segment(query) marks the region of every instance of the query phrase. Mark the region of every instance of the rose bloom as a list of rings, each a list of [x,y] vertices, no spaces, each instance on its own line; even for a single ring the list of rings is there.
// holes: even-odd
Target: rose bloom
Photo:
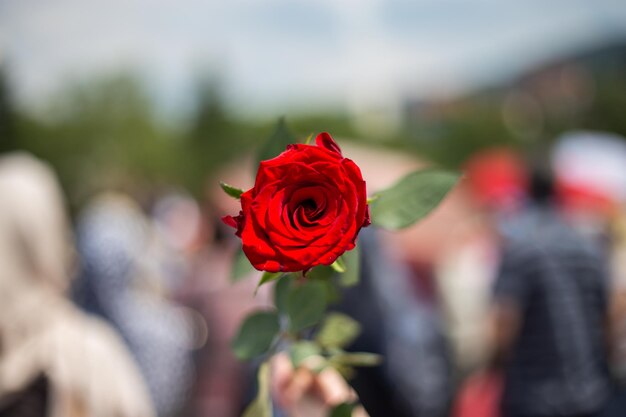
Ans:
[[[366,185],[359,168],[352,160],[343,157],[339,147],[328,133],[321,133],[316,138],[316,145],[293,144],[277,157],[260,163],[254,187],[241,195],[241,210],[238,216],[225,216],[222,221],[237,229],[236,233],[242,240],[244,253],[256,269],[271,272],[285,272],[306,271],[318,265],[330,265],[344,252],[353,249],[360,229],[370,224],[369,209],[367,204]]]

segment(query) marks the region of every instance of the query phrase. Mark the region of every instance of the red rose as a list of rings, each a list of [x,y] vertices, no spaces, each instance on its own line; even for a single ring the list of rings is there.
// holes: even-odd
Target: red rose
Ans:
[[[222,221],[236,229],[243,242],[243,251],[256,269],[272,272],[286,272],[305,271],[318,265],[330,265],[344,252],[353,249],[360,229],[370,224],[365,182],[357,165],[351,160],[343,157],[339,147],[327,132],[316,136],[316,146],[300,144],[289,145],[285,151],[275,158],[261,162],[258,170],[254,187],[241,195],[242,209],[237,217],[225,216]]]

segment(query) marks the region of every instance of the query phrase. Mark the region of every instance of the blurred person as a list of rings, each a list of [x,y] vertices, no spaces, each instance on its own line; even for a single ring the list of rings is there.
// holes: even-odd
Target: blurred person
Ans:
[[[192,317],[187,310],[170,301],[164,268],[168,259],[150,221],[135,202],[125,195],[109,193],[99,196],[85,208],[78,220],[78,247],[82,263],[82,271],[74,289],[76,301],[87,311],[103,318],[112,324],[121,334],[133,355],[146,382],[158,416],[163,417],[177,415],[185,405],[193,379],[191,352],[195,345]]]
[[[225,194],[219,186],[218,178],[233,184],[246,184],[252,176],[251,163],[244,160],[229,165],[213,177],[206,180],[204,204],[201,208],[203,240],[192,257],[190,272],[181,293],[181,300],[200,314],[206,323],[208,336],[206,342],[194,355],[197,377],[189,409],[189,416],[239,417],[248,402],[252,399],[255,376],[253,367],[237,359],[233,352],[231,343],[247,314],[258,308],[271,306],[271,286],[262,286],[254,296],[261,272],[254,270],[247,260],[242,264],[233,262],[241,251],[241,242],[222,221],[218,214],[231,212],[238,202]]]
[[[616,381],[616,394],[610,402],[602,417],[621,417],[626,409],[626,212],[623,208],[615,213],[610,223],[611,245],[611,288],[610,311],[610,337],[614,342],[610,357],[612,374]]]
[[[441,323],[435,310],[417,295],[411,285],[412,276],[409,267],[391,256],[373,228],[360,231],[358,243],[361,252],[360,271],[361,276],[358,284],[343,291],[342,299],[337,309],[358,321],[362,327],[362,333],[346,350],[370,352],[382,355],[384,359],[382,365],[357,369],[356,375],[350,382],[370,416],[377,417],[395,416],[434,417],[447,415],[452,392],[450,361],[448,348],[441,330]]]
[[[206,242],[208,228],[205,226],[200,207],[193,197],[181,191],[170,191],[158,197],[151,210],[151,217],[158,240],[163,245],[163,284],[167,293],[174,297],[179,296],[188,280],[195,257]]]
[[[154,415],[150,400],[138,370],[122,341],[114,331],[101,320],[85,315],[68,300],[65,293],[69,286],[72,260],[71,235],[60,188],[53,173],[48,166],[25,154],[14,154],[0,158],[0,416],[102,417],[149,417]]]
[[[502,417],[561,416],[596,416],[604,409],[612,389],[608,371],[607,321],[608,317],[608,274],[605,257],[598,243],[582,235],[561,216],[554,207],[552,176],[545,166],[537,169],[531,182],[531,193],[534,204],[515,220],[515,232],[505,236],[501,262],[494,287],[494,297],[491,315],[492,330],[491,341],[492,349],[491,364],[504,370],[504,387],[501,402]]]
[[[555,193],[568,218],[574,222],[581,232],[603,243],[610,254],[610,338],[614,341],[610,358],[612,374],[621,385],[626,382],[626,216],[623,208],[626,203],[626,138],[614,133],[595,131],[572,131],[559,136],[552,159],[555,170]],[[618,394],[611,402],[605,416],[621,416],[626,406],[626,392],[622,386]]]
[[[206,217],[204,224],[207,240],[194,256],[190,268],[190,273],[181,293],[181,301],[198,312],[206,323],[207,335],[206,343],[196,351],[194,356],[196,376],[196,382],[188,409],[191,416],[238,417],[244,408],[246,400],[246,389],[255,379],[251,367],[235,358],[231,345],[231,342],[245,317],[250,311],[261,306],[270,306],[270,285],[260,288],[257,295],[253,296],[260,274],[250,266],[246,273],[235,281],[231,279],[234,256],[239,249],[239,243],[227,233],[219,217],[211,215],[213,209],[205,209]]]
[[[611,226],[612,237],[611,254],[612,288],[612,312],[614,325],[612,329],[615,333],[616,343],[614,354],[615,366],[615,375],[624,383],[626,383],[626,211],[620,211],[613,220]]]
[[[528,178],[522,158],[513,150],[506,148],[494,148],[481,151],[469,158],[465,165],[466,177],[461,186],[463,203],[468,209],[463,232],[453,240],[454,244],[437,260],[436,279],[439,299],[444,315],[447,335],[452,345],[457,382],[462,383],[465,378],[485,366],[488,356],[487,332],[484,323],[488,318],[492,287],[499,260],[500,234],[508,232],[507,220],[515,216],[525,204]],[[489,215],[497,220],[492,223]]]

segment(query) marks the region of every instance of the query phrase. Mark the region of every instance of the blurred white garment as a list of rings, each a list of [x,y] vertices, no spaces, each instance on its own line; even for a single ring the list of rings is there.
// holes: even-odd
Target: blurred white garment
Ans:
[[[491,295],[491,290],[497,266],[497,247],[486,238],[477,238],[451,251],[438,262],[436,273],[438,290],[446,323],[446,328],[453,347],[456,366],[464,374],[477,369],[484,365],[488,354],[486,321],[488,317]]]
[[[65,296],[69,283],[72,254],[71,237],[60,188],[51,169],[41,162],[25,154],[14,154],[0,159],[0,399],[18,393],[27,388],[37,377],[45,376],[49,384],[48,415],[54,417],[149,417],[154,415],[147,391],[131,357],[117,334],[104,322],[87,316],[74,306]]]
[[[612,133],[579,131],[569,133],[560,137],[553,153],[552,161],[557,183],[577,189],[592,192],[609,200],[626,204],[626,142],[623,137]]]

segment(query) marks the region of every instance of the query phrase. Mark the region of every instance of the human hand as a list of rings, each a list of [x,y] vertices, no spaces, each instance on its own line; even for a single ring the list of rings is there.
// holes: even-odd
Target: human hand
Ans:
[[[356,402],[357,397],[355,392],[335,369],[329,367],[317,373],[305,366],[294,369],[291,362],[286,354],[278,354],[272,360],[272,392],[279,406],[291,417],[327,417],[331,409],[340,404]],[[359,406],[353,410],[353,417],[369,417],[363,408]]]

